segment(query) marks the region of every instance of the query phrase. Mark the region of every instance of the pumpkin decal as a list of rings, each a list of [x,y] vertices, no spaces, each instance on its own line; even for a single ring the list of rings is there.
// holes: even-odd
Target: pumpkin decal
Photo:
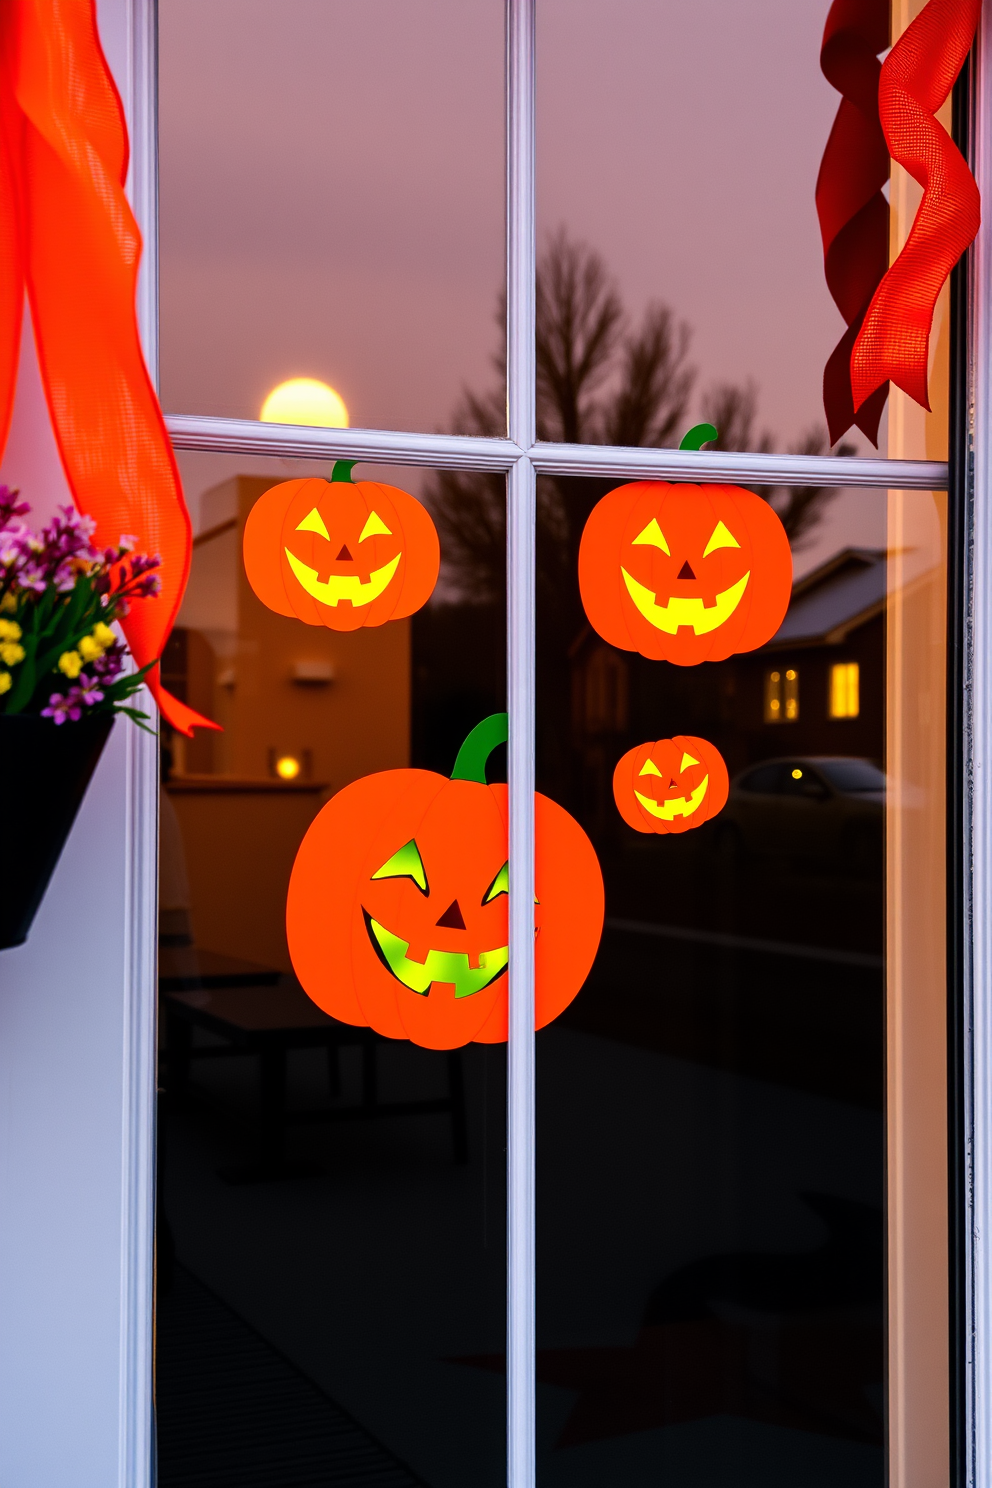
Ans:
[[[494,1042],[507,1038],[508,890],[508,787],[485,782],[487,756],[507,738],[507,714],[498,714],[475,727],[460,749],[451,778],[420,769],[398,769],[367,776],[345,787],[326,804],[309,828],[294,862],[287,902],[287,937],[294,970],[310,998],[332,1017],[430,1048],[456,1048],[472,1040]],[[604,882],[594,848],[578,823],[555,802],[535,792],[536,844],[535,962],[537,1028],[556,1018],[581,989],[598,949],[604,918]]]
[[[642,744],[625,753],[616,766],[613,783],[614,796],[618,810],[627,824],[642,833],[682,833],[699,826],[717,815],[726,803],[729,795],[729,779],[726,764],[717,749],[706,740],[691,736],[676,737]]]
[[[256,596],[274,612],[341,632],[410,616],[428,601],[438,578],[440,555],[437,533],[428,511],[411,494],[381,482],[351,480],[353,462],[337,461],[330,482],[315,477],[284,482],[263,493],[250,512],[244,529],[243,552],[246,575]]]
[[[788,539],[778,515],[764,499],[737,486],[676,484],[640,480],[605,494],[590,514],[581,539],[578,566],[579,586],[587,619],[602,638],[615,647],[684,666],[722,660],[735,653],[753,650],[770,640],[783,621],[792,591],[792,557]]]

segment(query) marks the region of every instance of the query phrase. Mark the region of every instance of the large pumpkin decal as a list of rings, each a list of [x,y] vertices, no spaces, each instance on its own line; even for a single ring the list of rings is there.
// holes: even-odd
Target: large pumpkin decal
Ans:
[[[676,484],[645,480],[623,485],[604,496],[590,514],[581,539],[578,568],[581,596],[589,624],[612,646],[686,666],[724,658],[762,646],[777,632],[788,608],[792,583],[792,554],[782,523],[770,505],[760,497],[737,486]]]
[[[274,612],[339,631],[347,631],[409,616],[424,605],[437,582],[440,556],[436,529],[426,509],[411,494],[381,482],[351,480],[352,462],[338,461],[329,482],[313,477],[281,483],[262,494],[250,513],[244,530],[243,551],[247,579],[258,598]]]
[[[699,826],[716,815],[727,802],[729,791],[729,779],[725,762],[715,747],[706,740],[692,736],[676,737],[642,744],[626,753],[617,764],[613,780],[614,797],[619,811],[625,822],[639,832],[663,834],[685,832]]]
[[[459,752],[451,779],[420,769],[391,770],[365,777],[343,788],[318,814],[301,844],[292,873],[287,904],[287,936],[294,969],[307,994],[332,1017],[431,1048],[455,1048],[472,1040],[495,1042],[506,1038],[508,942],[508,813],[506,785],[485,783],[486,759],[507,738],[505,713],[487,719],[471,732]],[[579,824],[555,802],[536,792],[536,901],[535,905],[536,1027],[555,1018],[580,990],[598,949],[604,917],[604,885],[596,853]]]

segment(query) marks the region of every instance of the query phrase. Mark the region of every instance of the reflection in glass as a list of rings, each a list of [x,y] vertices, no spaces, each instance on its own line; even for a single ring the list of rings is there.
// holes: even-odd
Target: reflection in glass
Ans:
[[[456,0],[369,0],[357,5],[344,0],[163,0],[159,14],[161,359],[162,400],[167,411],[256,419],[269,393],[288,380],[308,378],[328,385],[340,405],[330,423],[429,431],[441,426],[464,383],[487,375],[493,298],[503,274],[503,6],[495,0],[467,6]],[[281,408],[281,420],[324,423],[292,409]]]
[[[688,6],[672,0],[543,0],[538,9],[538,241],[543,254],[562,260],[563,246],[578,254],[583,271],[575,281],[576,324],[589,359],[575,358],[576,415],[551,436],[571,441],[607,438],[584,415],[604,385],[614,390],[623,381],[625,358],[648,351],[642,390],[653,392],[668,380],[687,410],[674,437],[661,420],[626,419],[631,443],[677,445],[682,430],[703,417],[717,425],[722,449],[823,453],[828,443],[822,400],[823,369],[845,326],[827,288],[814,196],[820,164],[841,98],[820,71],[819,55],[828,6],[820,0],[769,0],[758,10],[707,0]],[[930,459],[946,458],[946,429],[901,394],[892,396],[888,417],[895,427],[912,426]],[[921,193],[898,166],[891,181],[890,262],[904,243]],[[931,341],[931,405],[946,403],[949,323],[945,288]],[[892,35],[897,37],[921,5],[917,0],[892,5]],[[848,451],[871,456],[874,447],[854,428],[842,441]],[[664,335],[670,337],[674,355],[652,360]],[[878,452],[885,455],[888,435],[884,414]]]
[[[497,1486],[504,1478],[504,1380],[480,1362],[501,1354],[505,1324],[504,1168],[505,1052],[498,1044],[437,1053],[329,1018],[304,994],[288,958],[285,925],[288,880],[300,840],[325,802],[359,776],[411,766],[450,774],[458,746],[474,723],[505,706],[503,605],[432,603],[411,618],[345,632],[275,613],[254,596],[240,557],[245,520],[262,493],[274,483],[321,470],[283,461],[246,475],[217,459],[211,484],[201,456],[192,575],[164,666],[175,693],[223,725],[223,733],[164,737],[160,901],[161,1070],[158,1344],[159,1483],[179,1484],[192,1461],[246,1482],[264,1465],[273,1483],[367,1481],[459,1487],[468,1482]],[[417,487],[416,472],[384,469],[373,473],[399,487]]]
[[[679,667],[608,647],[585,620],[568,567],[552,568],[606,483],[565,479],[546,483],[538,624],[538,785],[572,810],[593,837],[607,881],[606,930],[587,986],[559,1020],[538,1034],[539,1480],[547,1488],[611,1483],[880,1485],[884,1480],[884,1034],[886,727],[886,495],[880,491],[770,492],[795,550],[796,578],[786,621],[766,647],[716,663]],[[728,802],[715,818],[676,834],[629,829],[616,808],[612,774],[619,758],[640,743],[688,736],[707,740],[726,760],[731,780]],[[856,716],[831,716],[831,675],[837,665],[858,666],[860,706]]]

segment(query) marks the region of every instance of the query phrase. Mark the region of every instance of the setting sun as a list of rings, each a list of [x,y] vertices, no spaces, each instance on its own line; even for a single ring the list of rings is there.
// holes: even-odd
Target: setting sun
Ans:
[[[294,378],[281,383],[266,398],[261,411],[260,420],[266,422],[346,429],[349,425],[348,410],[342,398],[332,387],[318,380],[309,378]]]

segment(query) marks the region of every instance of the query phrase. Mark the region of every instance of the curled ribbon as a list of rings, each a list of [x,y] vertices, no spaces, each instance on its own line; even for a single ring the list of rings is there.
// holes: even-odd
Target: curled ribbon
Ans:
[[[193,726],[218,727],[163,690],[157,663],[180,606],[191,561],[191,529],[172,449],[141,350],[134,302],[142,241],[124,192],[129,147],[122,106],[100,46],[93,0],[4,0],[0,8],[0,449],[7,439],[13,407],[25,290],[30,304],[41,374],[59,452],[77,508],[96,521],[95,543],[115,545],[123,532],[135,535],[139,551],[161,554],[162,590],[157,597],[136,601],[122,625],[138,666],[155,661],[147,682],[166,720],[187,735]]]
[[[889,0],[834,0],[826,20],[820,58],[821,71],[842,97],[823,156],[816,186],[816,204],[824,250],[825,277],[831,294],[848,327],[825,366],[822,395],[832,444],[855,423],[874,444],[887,392],[883,384],[856,412],[851,385],[851,353],[872,298],[888,267],[889,208],[882,189],[889,175],[889,155],[878,112],[879,55],[889,44]]]
[[[950,92],[971,47],[980,14],[981,0],[930,0],[891,50],[882,68],[879,86],[879,114],[891,156],[923,187],[923,197],[905,245],[877,288],[856,338],[851,357],[851,385],[855,410],[861,410],[888,379],[928,410],[928,346],[936,300],[949,273],[977,233],[980,222],[980,197],[974,178],[956,146],[934,116]]]

